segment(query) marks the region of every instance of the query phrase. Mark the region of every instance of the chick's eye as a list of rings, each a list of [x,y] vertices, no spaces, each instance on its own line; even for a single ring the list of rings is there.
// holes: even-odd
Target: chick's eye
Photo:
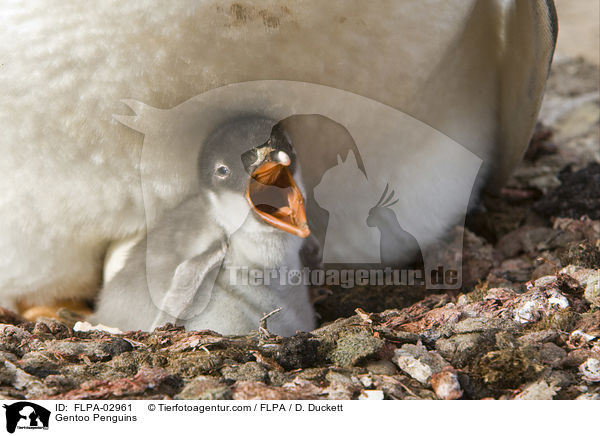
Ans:
[[[230,169],[226,166],[224,165],[220,165],[216,167],[215,172],[218,177],[223,178],[227,177],[230,173]]]

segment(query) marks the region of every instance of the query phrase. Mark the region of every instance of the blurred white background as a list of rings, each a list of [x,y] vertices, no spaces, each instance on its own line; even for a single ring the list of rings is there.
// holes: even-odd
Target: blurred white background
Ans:
[[[600,65],[600,0],[555,0],[558,15],[559,25],[559,32],[556,59],[567,57],[580,56],[597,65]]]

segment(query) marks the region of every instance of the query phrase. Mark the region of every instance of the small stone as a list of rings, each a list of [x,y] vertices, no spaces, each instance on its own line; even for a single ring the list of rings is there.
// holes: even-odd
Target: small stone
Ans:
[[[37,377],[44,378],[50,375],[58,374],[59,365],[56,359],[52,358],[41,352],[34,351],[25,354],[19,363],[20,367],[28,373]]]
[[[185,387],[175,398],[181,400],[228,400],[232,399],[232,392],[228,386],[219,382],[216,377],[200,376],[188,383]]]
[[[519,394],[514,398],[517,400],[552,400],[554,396],[555,396],[559,389],[553,385],[549,385],[545,380],[541,380],[530,384]]]
[[[500,349],[488,352],[476,363],[477,371],[479,371],[484,382],[489,386],[502,389],[514,389],[521,385],[524,381],[530,381],[535,379],[545,368],[538,360],[539,356],[533,348],[521,348],[509,347],[507,342]]]
[[[329,383],[329,385],[323,392],[327,394],[327,399],[332,400],[348,400],[353,398],[364,389],[361,383],[356,377],[352,377],[336,371],[329,371],[326,375],[326,379]]]
[[[550,276],[545,276],[535,281],[535,284],[530,284],[530,291],[524,294],[517,299],[513,314],[514,320],[522,324],[532,323],[539,321],[543,318],[548,317],[570,306],[569,300],[557,288],[553,287],[556,283],[556,277]]]
[[[589,358],[578,367],[580,371],[583,379],[589,382],[600,382],[600,360],[596,358]]]
[[[46,335],[50,335],[57,339],[64,339],[73,336],[73,331],[66,325],[54,319],[46,318],[41,318],[36,322],[32,332],[35,335],[41,336]]]
[[[52,390],[45,386],[42,381],[26,372],[11,362],[5,360],[4,366],[8,372],[12,377],[11,383],[16,389],[21,390],[27,393],[27,395],[33,398],[37,398],[49,395],[53,393]]]
[[[590,303],[596,306],[600,306],[600,270],[596,270],[595,273],[591,274],[588,278],[585,284],[584,298]]]
[[[463,394],[456,372],[454,368],[448,367],[432,376],[430,382],[438,398],[445,400],[455,400],[461,398]]]
[[[420,340],[420,336],[417,334],[412,332],[397,330],[393,332],[394,337],[393,339],[395,343],[410,343],[415,344]]]
[[[448,362],[436,352],[427,350],[424,346],[420,345],[405,344],[401,348],[396,350],[392,360],[400,369],[416,380],[425,385],[429,386],[430,379],[432,375],[440,371],[447,366],[449,366]]]
[[[467,333],[463,334],[454,335],[449,338],[442,338],[437,341],[436,342],[435,346],[440,355],[451,362],[456,367],[461,367],[467,364],[474,356],[482,351],[489,342],[483,333]]]
[[[547,342],[542,345],[540,352],[540,357],[543,363],[550,365],[554,367],[559,366],[563,359],[567,356],[567,352],[557,345],[551,342]]]
[[[8,324],[0,324],[0,334],[3,338],[10,337],[15,338],[19,340],[26,340],[30,339],[32,335],[24,329],[19,327]]]
[[[354,366],[362,360],[376,353],[384,344],[382,340],[365,331],[361,331],[356,333],[351,333],[342,337],[336,342],[336,346],[330,354],[329,357],[334,364],[344,367]]]
[[[560,177],[562,184],[540,200],[534,206],[534,210],[543,216],[550,217],[565,217],[574,219],[578,219],[585,215],[594,220],[600,219],[600,180],[600,163],[591,163],[588,167],[573,173],[566,171],[561,172]]]
[[[597,355],[592,351],[584,348],[580,348],[569,352],[563,364],[566,367],[579,367],[583,364],[590,358],[593,358]]]
[[[224,378],[227,379],[237,381],[258,381],[263,382],[267,380],[268,371],[263,366],[256,362],[248,362],[241,365],[226,367],[221,371]]]
[[[85,357],[93,362],[110,360],[113,357],[125,352],[133,349],[132,344],[123,339],[117,338],[110,338],[110,340],[94,340],[74,342],[66,340],[49,341],[45,343],[45,351],[52,354],[56,355],[68,360],[77,361]]]
[[[92,324],[86,321],[77,321],[74,325],[73,330],[79,332],[89,332],[96,331],[103,332],[111,334],[123,334],[124,332],[119,329],[115,327],[111,327],[101,324],[92,325]]]
[[[459,334],[478,332],[486,332],[494,330],[507,330],[515,327],[513,323],[507,320],[499,318],[492,318],[479,317],[475,318],[469,318],[459,321],[452,325],[452,332]]]
[[[556,330],[543,330],[541,331],[531,332],[520,337],[518,340],[522,345],[534,346],[548,342],[554,342],[560,339],[560,333]]]
[[[582,346],[587,344],[597,338],[595,337],[597,336],[588,334],[580,330],[576,330],[570,333],[567,343],[574,348],[578,348]]]
[[[293,378],[291,374],[284,372],[277,371],[273,370],[269,370],[268,373],[268,379],[271,385],[274,386],[280,386],[286,383],[291,379]]]
[[[588,240],[582,240],[568,245],[560,257],[561,263],[564,265],[575,265],[580,267],[592,269],[596,268],[600,268],[600,246]]]
[[[290,386],[276,387],[268,386],[264,383],[260,382],[244,381],[238,381],[232,386],[233,400],[311,400],[318,399],[314,386],[309,383],[298,386]]]
[[[457,299],[456,305],[459,306],[464,306],[470,303],[470,301],[468,297],[464,294],[461,294]]]
[[[384,398],[384,392],[381,390],[364,390],[357,399],[362,400],[383,400]]]
[[[273,354],[273,358],[284,368],[287,370],[310,367],[315,365],[318,356],[319,340],[307,333],[299,333],[291,337],[283,338],[281,343]]]
[[[395,365],[391,361],[385,360],[380,360],[378,361],[369,362],[365,365],[365,369],[366,369],[373,374],[382,375],[387,375],[389,376],[397,374],[397,370]]]
[[[373,385],[373,380],[370,376],[366,375],[368,376],[361,376],[359,380],[362,385],[366,388],[371,388]]]

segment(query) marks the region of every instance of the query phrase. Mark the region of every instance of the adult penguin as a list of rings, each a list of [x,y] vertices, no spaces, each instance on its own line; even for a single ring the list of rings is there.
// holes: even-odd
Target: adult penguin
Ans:
[[[103,281],[103,260],[135,235],[144,234],[163,213],[179,204],[197,184],[192,147],[187,155],[154,149],[153,159],[143,159],[148,137],[121,120],[132,114],[122,101],[130,98],[160,112],[225,85],[272,80],[314,84],[364,97],[414,117],[472,152],[484,161],[479,185],[499,186],[526,147],[535,122],[556,38],[556,18],[552,1],[493,0],[386,0],[378,2],[351,0],[324,3],[318,0],[288,1],[256,0],[244,2],[228,0],[184,1],[173,4],[148,0],[132,2],[104,2],[91,8],[82,3],[57,0],[7,1],[0,6],[1,28],[0,82],[3,87],[0,109],[2,127],[0,171],[0,216],[2,261],[0,265],[0,303],[6,307],[24,310],[33,305],[63,304],[60,299],[92,299]],[[292,94],[284,89],[270,100],[241,98],[235,92],[219,101],[219,108],[282,110],[282,116],[322,114],[327,102],[311,105],[312,112],[298,111]],[[426,234],[439,235],[461,218],[445,202],[429,215],[440,214]],[[411,183],[416,191],[430,187],[429,178],[440,165],[434,163]],[[203,133],[218,125],[207,105],[203,110]],[[314,147],[300,166],[308,168],[311,160],[318,160],[323,147]],[[361,130],[340,122],[355,138]],[[378,150],[363,143],[360,154]],[[312,146],[295,140],[297,149]],[[170,130],[167,124],[147,128]],[[364,118],[370,112],[354,108]],[[444,165],[461,165],[459,158]],[[425,157],[435,157],[437,152],[428,151]],[[29,311],[30,318],[44,312]]]

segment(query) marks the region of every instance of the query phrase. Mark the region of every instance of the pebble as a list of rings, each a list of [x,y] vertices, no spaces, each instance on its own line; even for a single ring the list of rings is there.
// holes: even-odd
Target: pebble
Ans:
[[[456,372],[452,367],[443,370],[437,373],[432,376],[430,382],[438,398],[445,400],[455,400],[461,398],[463,394]]]
[[[426,386],[430,386],[430,380],[433,375],[449,365],[447,361],[436,352],[427,350],[424,346],[420,345],[404,344],[401,349],[396,349],[392,361],[403,371],[413,378]]]
[[[585,284],[584,298],[590,303],[596,306],[600,306],[600,270],[597,270],[589,276]]]
[[[374,374],[381,375],[387,375],[391,376],[396,374],[397,372],[396,366],[390,361],[386,360],[381,360],[375,361],[370,362],[365,365],[365,369]]]
[[[357,399],[362,400],[383,400],[384,398],[384,392],[380,390],[364,390]]]
[[[517,400],[552,400],[554,396],[555,396],[559,389],[553,385],[549,385],[545,380],[541,380],[530,384],[520,393],[514,398]]]
[[[582,374],[583,379],[590,382],[600,382],[600,360],[596,358],[589,358],[579,366],[579,369]]]

